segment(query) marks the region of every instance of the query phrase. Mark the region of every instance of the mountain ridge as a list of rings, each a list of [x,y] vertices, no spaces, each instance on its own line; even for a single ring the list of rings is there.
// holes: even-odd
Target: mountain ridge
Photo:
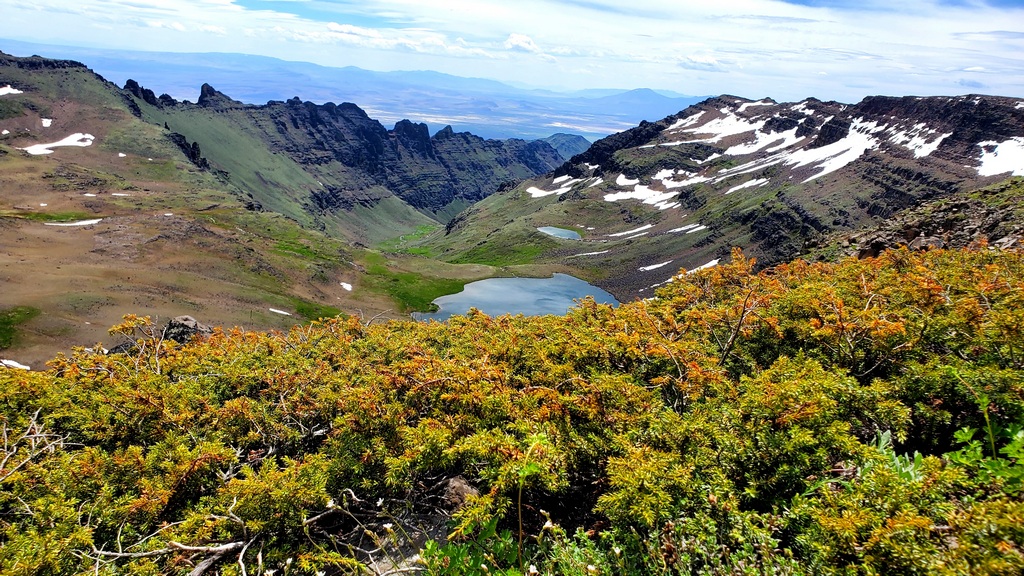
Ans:
[[[355,241],[370,232],[355,219],[338,222],[336,210],[351,210],[359,205],[372,209],[392,194],[410,207],[403,218],[417,220],[413,210],[423,214],[422,224],[434,219],[443,223],[454,213],[495,191],[501,185],[547,172],[565,160],[546,142],[515,139],[487,140],[467,132],[456,132],[447,126],[430,137],[427,125],[401,119],[390,131],[355,103],[315,103],[294,97],[286,101],[270,101],[263,105],[245,104],[204,83],[196,103],[175,100],[168,96],[154,97],[152,92],[131,79],[124,87],[135,98],[142,117],[156,124],[163,124],[197,142],[212,163],[239,179],[256,201],[267,206],[280,205],[280,194],[286,194],[302,208],[292,208],[292,215],[303,213]],[[260,172],[258,166],[215,145],[239,130],[265,143],[269,152],[295,162],[292,170],[306,173],[283,178]],[[195,125],[200,117],[206,126]]]
[[[557,131],[573,131],[591,139],[629,128],[642,119],[650,120],[663,117],[705,97],[659,95],[660,99],[629,100],[612,109],[599,98],[623,93],[629,90],[561,92],[532,88],[519,88],[493,80],[455,76],[429,71],[377,72],[354,67],[335,68],[263,57],[220,53],[206,54],[129,52],[52,46],[0,39],[0,47],[25,53],[70,54],[77,58],[88,58],[93,68],[121,83],[132,77],[142,84],[158,86],[178,99],[195,100],[195,88],[207,81],[247,103],[262,103],[272,100],[287,100],[297,93],[294,87],[301,86],[303,98],[320,103],[346,100],[358,103],[383,122],[391,124],[407,116],[414,121],[427,123],[434,131],[449,123],[459,131],[467,130],[487,138],[544,138]]]
[[[779,103],[770,99],[752,100],[726,95],[706,100],[655,122],[642,122],[632,129],[603,138],[551,173],[481,202],[449,228],[447,236],[434,235],[431,245],[451,261],[471,262],[516,241],[540,225],[574,228],[583,235],[583,243],[564,242],[539,258],[572,266],[621,299],[640,296],[668,277],[668,270],[711,265],[727,257],[732,246],[739,246],[765,266],[785,262],[805,252],[807,241],[819,235],[871,225],[927,200],[991,184],[1007,174],[1024,175],[1024,99],[978,95],[954,97],[870,97],[852,105],[809,98],[797,103]]]

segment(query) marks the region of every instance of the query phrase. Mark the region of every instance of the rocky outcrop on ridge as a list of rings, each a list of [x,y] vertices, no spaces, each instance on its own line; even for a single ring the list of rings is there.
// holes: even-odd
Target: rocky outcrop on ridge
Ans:
[[[168,96],[155,97],[154,93],[129,80],[124,89],[140,101],[165,110],[169,108],[186,115],[192,111],[219,116],[248,135],[258,138],[274,153],[292,159],[319,184],[308,191],[307,212],[328,212],[374,206],[392,194],[417,210],[447,221],[449,206],[463,207],[492,194],[503,182],[520,181],[550,171],[565,161],[546,141],[489,140],[467,133],[456,133],[448,126],[431,136],[425,124],[401,120],[390,131],[353,103],[314,103],[296,98],[254,106],[238,102],[205,83],[195,104],[177,102]],[[190,134],[190,125],[202,118],[197,113],[195,119],[171,123],[174,130],[181,133],[188,147],[181,148],[192,160],[192,146],[216,145],[202,140],[210,136],[199,129]],[[270,173],[260,174],[271,194],[275,188],[295,189],[291,182],[274,182]]]

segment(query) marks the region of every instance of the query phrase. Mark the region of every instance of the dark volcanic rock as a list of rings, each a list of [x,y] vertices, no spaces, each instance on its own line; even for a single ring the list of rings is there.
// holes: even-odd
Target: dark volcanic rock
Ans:
[[[167,138],[171,140],[194,165],[201,169],[206,170],[210,168],[209,163],[202,155],[198,142],[189,143],[185,136],[181,134],[172,132],[167,134]]]
[[[88,69],[85,65],[80,62],[69,60],[57,60],[45,58],[35,55],[28,57],[18,57],[0,52],[0,67],[9,66],[27,70],[60,69],[77,68]]]
[[[200,106],[210,108],[222,108],[242,107],[246,105],[229,97],[213,88],[211,85],[204,83],[201,87],[201,91],[197,103]]]
[[[1004,183],[970,194],[962,192],[938,199],[925,202],[896,214],[888,220],[875,227],[852,234],[834,235],[816,242],[825,246],[839,244],[842,253],[862,257],[874,257],[887,249],[905,246],[915,249],[946,248],[961,248],[984,243],[1002,248],[1017,247],[1024,236],[1024,181],[1017,180]]]
[[[807,148],[816,148],[826,146],[839,141],[848,136],[852,123],[850,119],[837,118],[833,118],[820,127],[817,138]]]
[[[152,90],[142,87],[133,79],[127,80],[123,89],[138,98],[153,106],[160,106],[160,102]]]
[[[197,337],[205,337],[212,334],[212,328],[200,323],[195,318],[185,315],[172,318],[162,331],[163,338],[177,342],[181,344],[187,344]]]

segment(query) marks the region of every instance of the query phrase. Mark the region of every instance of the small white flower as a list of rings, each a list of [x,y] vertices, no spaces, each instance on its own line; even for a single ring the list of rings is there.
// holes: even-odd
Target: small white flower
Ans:
[[[376,505],[377,507],[381,507],[384,501],[384,499],[383,498],[379,498],[377,501]]]
[[[387,523],[383,524],[383,527],[386,531],[391,532],[393,528],[393,524],[391,523]]]
[[[597,567],[591,564],[587,566],[587,571],[590,573],[597,573],[598,571]]]
[[[286,566],[290,566],[292,564],[293,560],[293,558],[287,558],[286,561]]]
[[[334,499],[330,499],[327,503],[327,508],[332,509],[337,507],[336,503]]]
[[[547,520],[543,526],[542,530],[553,529],[554,525],[553,524],[550,520]]]
[[[617,546],[613,547],[613,549],[614,554],[617,556],[617,557],[621,555],[621,548]]]
[[[489,572],[489,570],[486,564],[482,563],[481,566],[481,567],[485,572]]]
[[[529,567],[528,574],[531,576],[539,574],[539,572],[536,566],[531,564]]]

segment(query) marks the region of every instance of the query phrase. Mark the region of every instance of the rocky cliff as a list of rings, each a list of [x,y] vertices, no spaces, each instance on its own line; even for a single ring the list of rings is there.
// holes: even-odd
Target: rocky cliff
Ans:
[[[553,147],[543,141],[487,140],[468,133],[456,133],[448,126],[431,137],[426,125],[403,120],[389,130],[353,103],[314,103],[295,98],[255,106],[239,103],[205,83],[195,104],[154,97],[154,93],[129,80],[124,89],[157,113],[171,116],[170,127],[201,146],[204,152],[223,146],[226,135],[210,133],[214,124],[198,125],[205,119],[227,124],[246,134],[249,142],[262,142],[272,154],[292,161],[317,184],[297,194],[294,177],[287,181],[264,169],[258,177],[267,184],[260,191],[261,182],[243,179],[240,163],[230,158],[218,166],[218,153],[210,152],[209,161],[232,176],[238,176],[261,203],[273,205],[265,196],[287,187],[308,210],[317,213],[372,208],[392,195],[419,212],[442,221],[464,207],[491,194],[503,183],[534,177],[555,168],[564,160]]]

